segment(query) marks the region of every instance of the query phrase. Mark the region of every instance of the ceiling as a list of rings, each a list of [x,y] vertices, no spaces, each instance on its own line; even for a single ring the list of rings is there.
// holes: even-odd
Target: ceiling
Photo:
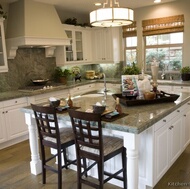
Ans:
[[[86,14],[98,8],[93,4],[96,2],[100,2],[102,3],[106,1],[104,0],[35,0],[35,1],[44,3],[51,4],[55,5],[56,9],[63,10],[67,10],[67,12],[77,12],[82,14]],[[120,4],[120,7],[129,7],[134,9],[137,8],[154,5],[154,0],[118,0]],[[16,1],[18,0],[0,0],[0,3],[11,3]],[[173,1],[178,1],[176,0],[161,0],[163,1],[160,3],[165,3]],[[102,7],[101,5],[100,8]]]

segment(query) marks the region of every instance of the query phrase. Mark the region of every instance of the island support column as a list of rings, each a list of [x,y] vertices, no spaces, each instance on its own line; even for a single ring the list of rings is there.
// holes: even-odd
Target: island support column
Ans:
[[[138,164],[139,158],[139,135],[131,133],[124,133],[123,138],[124,136],[124,146],[126,147],[127,151],[127,175],[128,189],[138,189],[139,185],[139,168]]]
[[[35,120],[30,113],[25,113],[25,119],[27,126],[28,124],[29,136],[29,140],[31,155],[31,160],[30,165],[31,173],[35,175],[37,175],[41,173],[42,171],[42,163],[40,159],[39,150],[38,141],[38,137],[37,128]]]

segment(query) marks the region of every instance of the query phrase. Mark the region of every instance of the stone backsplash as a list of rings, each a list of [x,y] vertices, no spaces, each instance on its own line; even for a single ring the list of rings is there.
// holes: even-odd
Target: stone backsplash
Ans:
[[[52,75],[56,66],[55,58],[46,58],[45,55],[45,49],[37,48],[24,48],[22,49],[18,49],[17,52],[15,59],[8,60],[8,63],[9,71],[5,73],[0,73],[0,90],[1,92],[5,91],[16,90],[32,84],[31,79],[52,79]],[[121,73],[123,65],[122,63],[118,64],[99,64],[83,65],[79,66],[81,72],[82,78],[83,79],[85,79],[85,74],[86,70],[94,70],[97,72],[103,72],[105,73],[107,78],[120,78]],[[66,66],[64,67],[70,69],[74,66]],[[72,79],[74,78],[70,78],[70,80]]]

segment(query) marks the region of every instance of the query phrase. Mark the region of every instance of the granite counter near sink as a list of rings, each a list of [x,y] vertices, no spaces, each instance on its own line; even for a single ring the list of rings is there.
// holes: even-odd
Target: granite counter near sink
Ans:
[[[76,82],[70,81],[66,84],[68,85],[61,85],[63,84],[58,85],[52,89],[50,89],[42,90],[44,89],[31,91],[29,90],[17,90],[2,92],[0,94],[0,101],[8,100],[17,98],[22,97],[35,96],[33,95],[45,94],[53,91],[57,91],[61,90],[68,89],[78,86],[94,83],[103,83],[104,81],[103,79],[91,80],[84,80],[84,79],[80,82]],[[161,85],[186,86],[190,86],[190,81],[172,80],[158,80],[158,84]],[[121,83],[121,79],[115,78],[117,79],[111,78],[107,78],[106,81],[108,83],[116,84],[120,84]]]

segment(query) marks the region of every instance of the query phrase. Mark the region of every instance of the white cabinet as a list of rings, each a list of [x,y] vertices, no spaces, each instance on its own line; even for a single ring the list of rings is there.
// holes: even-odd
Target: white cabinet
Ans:
[[[98,63],[117,63],[121,61],[122,59],[122,54],[121,35],[121,30],[118,26],[117,28],[93,28],[92,35],[93,38],[92,39],[93,49],[92,47],[93,53],[93,60]]]
[[[56,64],[57,66],[61,66],[69,64],[78,63],[88,63],[92,61],[92,50],[91,45],[92,47],[91,40],[91,30],[88,28],[84,28],[76,26],[69,25],[65,25],[64,23],[64,29],[67,35],[67,36],[70,40],[70,45],[57,47],[55,53],[56,60]]]
[[[0,72],[7,72],[8,70],[7,59],[6,46],[5,41],[4,26],[4,19],[2,18],[0,18]]]
[[[155,148],[154,155],[155,159],[154,166],[155,171],[154,172],[154,184],[156,184],[166,172],[169,168],[175,161],[178,158],[182,151],[181,145],[182,137],[183,118],[181,113],[181,109],[179,109],[174,112],[158,122],[154,125],[155,131]]]
[[[2,132],[0,135],[0,143],[2,143],[8,141],[12,141],[12,143],[15,143],[15,141],[19,142],[23,140],[22,137],[22,136],[26,136],[25,140],[27,137],[28,139],[28,129],[25,123],[25,118],[23,112],[20,111],[20,108],[27,106],[27,99],[25,98],[17,98],[19,99],[7,100],[9,101],[4,101],[1,103],[0,114],[0,120],[1,126],[0,124],[0,129]],[[0,147],[1,149],[1,144]]]
[[[172,165],[174,163],[181,153],[181,145],[182,129],[182,122],[183,124],[182,120],[183,118],[179,112],[179,115],[177,116],[173,119],[172,118],[171,124],[168,129],[169,133],[169,144],[170,150],[169,148],[170,152],[169,161],[170,165]]]
[[[190,103],[189,101],[186,105],[186,109],[182,112],[183,119],[182,132],[182,148],[184,148],[185,149],[189,143],[190,141],[190,124],[189,126],[190,120]]]
[[[154,183],[156,184],[165,173],[167,170],[169,166],[169,142],[168,129],[170,125],[170,122],[166,123],[165,124],[163,120],[163,125],[159,130],[155,132],[155,164],[154,162],[155,170]]]
[[[4,114],[3,105],[4,104],[0,103],[0,143],[1,143],[7,140],[7,135],[6,132],[7,134],[6,127],[6,126],[4,122]]]

